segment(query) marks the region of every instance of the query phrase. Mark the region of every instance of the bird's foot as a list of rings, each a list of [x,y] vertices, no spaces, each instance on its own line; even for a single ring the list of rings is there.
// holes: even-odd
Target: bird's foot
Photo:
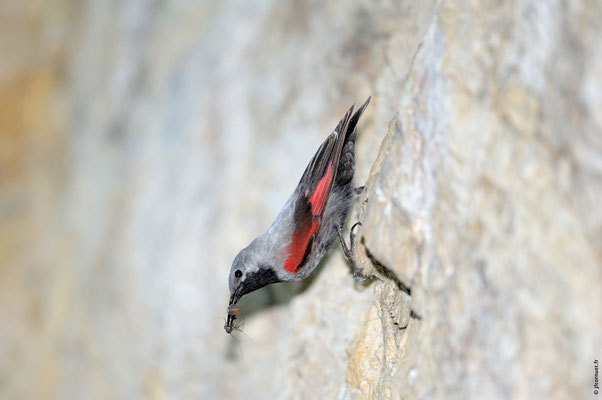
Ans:
[[[359,224],[361,227],[361,223],[358,220],[352,227],[350,233],[350,249],[346,244],[341,231],[340,227],[337,228],[337,231],[343,252],[347,260],[348,264],[352,267],[354,279],[359,283],[362,283],[374,276],[370,275],[366,275],[361,271],[356,262],[353,256],[355,248],[355,240],[356,236],[354,230]]]

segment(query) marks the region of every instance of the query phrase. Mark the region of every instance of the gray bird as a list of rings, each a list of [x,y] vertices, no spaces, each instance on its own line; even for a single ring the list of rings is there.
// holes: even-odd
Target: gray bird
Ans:
[[[361,116],[370,101],[370,96],[363,105],[353,114],[354,105],[350,108],[335,129],[321,145],[304,172],[298,185],[268,230],[239,252],[233,262],[229,277],[230,298],[227,321],[224,327],[227,333],[231,333],[238,311],[236,304],[242,296],[270,284],[304,279],[315,269],[335,239],[339,237],[343,251],[354,272],[355,279],[361,282],[369,277],[362,275],[351,256],[354,245],[353,227],[351,233],[351,250],[347,247],[341,233],[351,205],[354,190],[352,181],[354,175],[356,127]]]

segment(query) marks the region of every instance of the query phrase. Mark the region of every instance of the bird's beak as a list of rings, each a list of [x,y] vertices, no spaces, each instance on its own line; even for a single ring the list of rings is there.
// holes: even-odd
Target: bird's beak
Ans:
[[[237,288],[234,292],[230,297],[229,304],[230,305],[236,304],[240,299],[240,297],[238,293],[241,291]]]
[[[224,327],[227,333],[230,334],[233,328],[233,324],[236,317],[231,315],[228,315],[226,324]]]

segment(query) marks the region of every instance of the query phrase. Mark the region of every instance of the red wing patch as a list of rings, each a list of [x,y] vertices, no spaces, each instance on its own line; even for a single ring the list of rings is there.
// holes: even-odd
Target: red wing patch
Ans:
[[[320,226],[322,214],[330,191],[333,174],[332,161],[328,166],[326,173],[319,181],[309,197],[309,201],[311,208],[303,217],[303,221],[297,221],[297,229],[294,230],[291,236],[291,242],[287,249],[289,255],[284,264],[284,269],[291,273],[296,273],[302,268],[315,246],[315,236]]]
[[[315,220],[310,227],[302,232],[294,231],[291,237],[291,242],[287,249],[290,255],[286,260],[284,266],[285,270],[291,273],[297,273],[301,268],[309,255],[313,251],[314,243],[314,235],[317,231],[320,225],[319,220]]]
[[[328,166],[327,170],[325,174],[319,181],[310,197],[310,201],[312,206],[312,214],[315,216],[321,216],[328,194],[333,173],[332,168],[332,161]]]

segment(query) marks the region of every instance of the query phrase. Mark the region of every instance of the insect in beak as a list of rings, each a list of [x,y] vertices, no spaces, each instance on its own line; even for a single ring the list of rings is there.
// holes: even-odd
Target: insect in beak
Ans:
[[[236,304],[230,304],[227,309],[227,321],[225,325],[224,326],[225,331],[229,334],[231,334],[233,327],[234,321],[236,318],[240,310],[240,307]]]

